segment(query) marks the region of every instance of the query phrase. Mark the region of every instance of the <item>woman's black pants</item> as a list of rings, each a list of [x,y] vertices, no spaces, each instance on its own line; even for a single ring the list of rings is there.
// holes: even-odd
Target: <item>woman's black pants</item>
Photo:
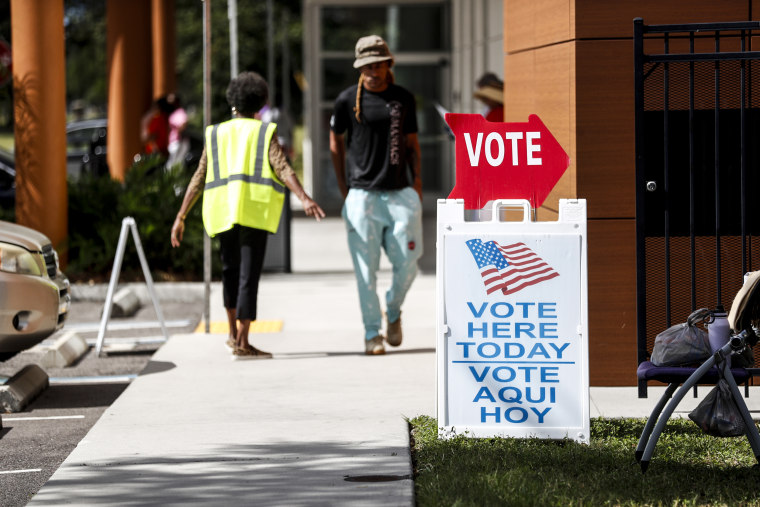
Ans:
[[[232,229],[218,234],[220,242],[220,248],[222,267],[223,301],[226,309],[236,309],[237,319],[246,319],[255,320],[257,313],[257,297],[259,281],[262,270],[268,234],[265,230],[236,225]]]

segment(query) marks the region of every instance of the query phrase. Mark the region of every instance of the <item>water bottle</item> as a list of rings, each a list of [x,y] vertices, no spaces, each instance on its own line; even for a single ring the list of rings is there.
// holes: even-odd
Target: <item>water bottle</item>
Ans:
[[[727,314],[721,304],[719,305],[716,310],[712,311],[714,320],[707,326],[709,343],[713,353],[722,348],[729,341],[730,335],[730,331]],[[726,360],[730,368],[730,357],[727,357]]]

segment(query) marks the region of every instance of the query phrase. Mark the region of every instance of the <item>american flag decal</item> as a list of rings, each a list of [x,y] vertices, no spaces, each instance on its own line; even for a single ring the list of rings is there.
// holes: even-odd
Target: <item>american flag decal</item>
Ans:
[[[523,243],[518,243],[502,246],[493,241],[484,242],[478,238],[465,241],[478,266],[488,295],[499,290],[506,296],[522,289],[559,276],[559,274],[534,252]]]

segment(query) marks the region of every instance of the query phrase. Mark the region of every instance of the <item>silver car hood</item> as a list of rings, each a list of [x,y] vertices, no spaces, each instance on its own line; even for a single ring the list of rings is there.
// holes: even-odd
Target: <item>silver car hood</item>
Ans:
[[[33,229],[9,222],[4,221],[0,221],[0,242],[5,242],[15,244],[26,248],[27,250],[41,252],[43,247],[51,242],[49,238],[43,234]]]

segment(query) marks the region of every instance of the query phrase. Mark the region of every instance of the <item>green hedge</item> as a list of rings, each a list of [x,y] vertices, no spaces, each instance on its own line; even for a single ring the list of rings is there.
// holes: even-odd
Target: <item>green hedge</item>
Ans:
[[[201,280],[203,275],[203,234],[200,200],[188,215],[182,246],[174,249],[170,243],[170,230],[192,174],[179,166],[165,171],[162,161],[155,157],[149,157],[131,166],[123,184],[106,177],[85,176],[68,184],[69,213],[68,264],[65,271],[71,280],[103,280],[108,278],[114,261],[123,217],[134,217],[149,267],[155,280]],[[120,279],[142,279],[142,271],[131,233],[127,240]],[[218,259],[218,243],[212,240],[212,260]],[[218,275],[218,262],[213,262],[215,274]]]

